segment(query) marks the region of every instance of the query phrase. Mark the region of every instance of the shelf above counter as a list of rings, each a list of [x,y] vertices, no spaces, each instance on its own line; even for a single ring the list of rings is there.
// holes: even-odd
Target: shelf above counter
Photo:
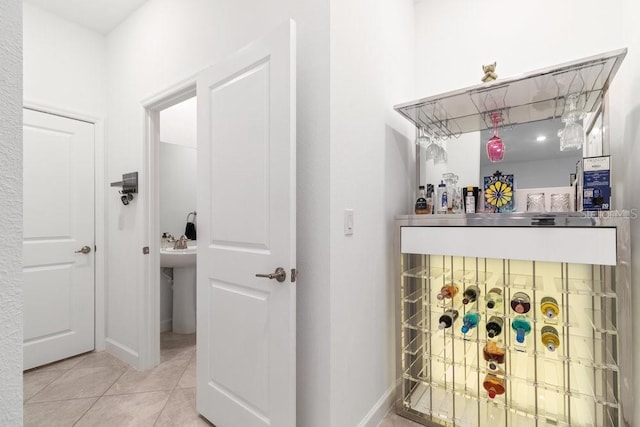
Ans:
[[[410,121],[418,128],[444,138],[457,137],[464,133],[492,128],[491,113],[500,113],[502,121],[501,127],[561,117],[565,110],[565,101],[568,96],[574,94],[580,95],[578,105],[584,113],[595,112],[628,51],[624,48],[546,68],[533,71],[514,77],[510,77],[396,105],[394,109]]]

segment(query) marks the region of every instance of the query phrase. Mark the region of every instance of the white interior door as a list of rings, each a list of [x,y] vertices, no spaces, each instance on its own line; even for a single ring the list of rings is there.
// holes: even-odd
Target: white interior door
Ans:
[[[24,162],[24,233],[23,248],[24,280],[24,370],[94,349],[94,124],[25,109],[23,146]],[[77,252],[86,246],[84,253]]]
[[[295,268],[295,142],[295,26],[291,20],[263,39],[258,40],[200,75],[197,84],[198,118],[198,207],[199,225],[197,267],[197,410],[218,427],[295,426],[296,316],[295,284],[291,279],[291,269]],[[256,273],[273,273],[279,266],[287,273],[284,282],[256,277]]]

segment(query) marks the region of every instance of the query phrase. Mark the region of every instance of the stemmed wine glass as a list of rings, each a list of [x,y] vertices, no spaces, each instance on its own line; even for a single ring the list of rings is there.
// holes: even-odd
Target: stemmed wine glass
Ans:
[[[488,158],[491,162],[501,162],[504,157],[505,146],[502,140],[498,134],[498,125],[501,119],[501,115],[498,113],[491,113],[490,117],[491,117],[493,123],[494,133],[492,137],[489,140],[486,145],[486,150]]]
[[[562,116],[562,120],[565,124],[564,128],[557,133],[560,139],[560,150],[565,151],[578,150],[582,148],[584,140],[584,130],[582,126],[579,122],[583,117],[584,115],[582,111],[578,109],[579,94],[570,94],[566,100],[568,111]]]
[[[428,139],[428,143],[425,149],[425,160],[433,160],[435,164],[443,164],[447,162],[447,153],[443,145],[443,139],[439,136],[434,134],[430,134]]]

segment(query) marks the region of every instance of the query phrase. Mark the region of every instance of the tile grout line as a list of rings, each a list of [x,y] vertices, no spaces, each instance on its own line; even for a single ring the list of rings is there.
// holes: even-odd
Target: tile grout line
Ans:
[[[28,403],[32,404],[41,403],[46,403],[44,402],[32,402],[33,397],[34,398],[46,388],[70,371],[84,359],[89,352],[82,354],[44,365],[40,366],[24,371],[22,375],[24,383],[25,374],[30,374],[53,372],[62,372],[58,376],[49,382],[35,393],[28,399],[23,402],[23,406]],[[56,364],[65,363],[72,359],[77,359],[78,359],[75,364],[68,368],[64,369],[55,369],[53,368]],[[70,400],[68,399],[62,399],[59,401],[66,400]]]
[[[95,405],[116,382],[128,371],[128,367],[127,369],[122,369],[122,371],[120,375],[108,386],[100,396],[98,396],[96,400],[91,404],[87,410],[83,412],[81,416],[74,422],[72,426],[74,426],[78,424],[82,419]]]
[[[70,369],[66,371],[62,370],[58,370],[62,372],[59,376],[58,376],[54,378],[49,382],[46,384],[36,392],[29,398],[25,400],[24,399],[23,405],[27,404],[28,403],[40,403],[38,402],[31,402],[31,401],[35,396],[41,392],[47,387],[60,378],[67,372],[70,370]],[[54,370],[50,371],[43,371],[46,372],[57,372]],[[23,373],[23,385],[24,383],[24,371]]]
[[[65,369],[53,369],[43,370],[40,372],[54,372],[59,373],[52,380],[47,382],[43,387],[38,390],[28,399],[24,401],[23,405],[31,404],[32,405],[59,402],[79,401],[92,398],[95,399],[78,417],[72,425],[75,426],[95,407],[97,402],[105,397],[141,394],[149,393],[150,391],[131,392],[127,393],[108,395],[105,394],[133,367],[128,364],[113,366],[108,363],[104,366],[90,366],[80,367],[87,354],[93,353],[93,352],[83,354],[74,365]],[[33,402],[33,399],[54,383],[64,376],[81,369],[89,369],[91,368],[114,368],[120,370],[120,374],[110,383],[108,383],[102,394],[95,396],[86,396],[39,402]],[[182,388],[180,382],[192,363],[196,357],[195,343],[182,347],[182,343],[176,343],[178,348],[187,349],[191,347],[192,353],[172,388],[165,391],[168,392],[167,397],[153,424],[156,425],[161,416],[168,406],[169,401],[177,390]],[[36,368],[27,372],[36,372],[41,369]],[[175,359],[183,359],[180,357],[175,357]],[[156,390],[160,392],[166,390]]]
[[[154,422],[153,426],[155,426],[160,418],[168,403],[175,390],[178,388],[179,383],[189,366],[193,357],[195,357],[195,351],[194,354],[188,361],[184,369],[173,388],[171,389],[163,407],[158,413],[158,414]]]

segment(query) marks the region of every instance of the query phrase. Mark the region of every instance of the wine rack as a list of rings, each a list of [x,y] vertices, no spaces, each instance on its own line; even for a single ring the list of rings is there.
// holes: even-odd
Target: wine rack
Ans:
[[[629,328],[623,327],[630,318],[629,273],[625,264],[567,262],[561,254],[558,261],[527,259],[509,257],[510,253],[520,253],[512,247],[524,242],[504,243],[504,258],[486,258],[481,254],[435,253],[436,242],[429,243],[424,251],[404,252],[400,237],[398,304],[398,374],[400,381],[396,403],[397,413],[428,426],[625,426],[630,410],[624,385],[631,377]],[[482,351],[491,341],[504,351],[503,363],[487,362]],[[530,311],[523,313],[515,312],[511,304],[512,296],[523,291],[529,299]],[[417,224],[442,227],[442,221],[416,220],[406,217],[398,222],[410,232]],[[498,316],[503,322],[501,333],[490,339],[485,325],[491,316]],[[465,334],[461,331],[464,315],[477,310],[481,320]],[[514,321],[522,321],[523,315],[531,329],[522,343],[517,342]],[[462,294],[473,285],[481,291],[476,301],[463,305]],[[444,312],[453,309],[459,312],[451,327],[439,328]],[[437,299],[441,287],[454,283],[458,290],[453,298]],[[500,289],[500,299],[493,308],[487,308],[485,298],[490,289]],[[543,312],[540,301],[546,296],[557,302],[557,311]],[[629,251],[617,247],[617,260],[624,260]],[[487,228],[488,236],[496,228]],[[618,221],[624,227],[628,221]]]

